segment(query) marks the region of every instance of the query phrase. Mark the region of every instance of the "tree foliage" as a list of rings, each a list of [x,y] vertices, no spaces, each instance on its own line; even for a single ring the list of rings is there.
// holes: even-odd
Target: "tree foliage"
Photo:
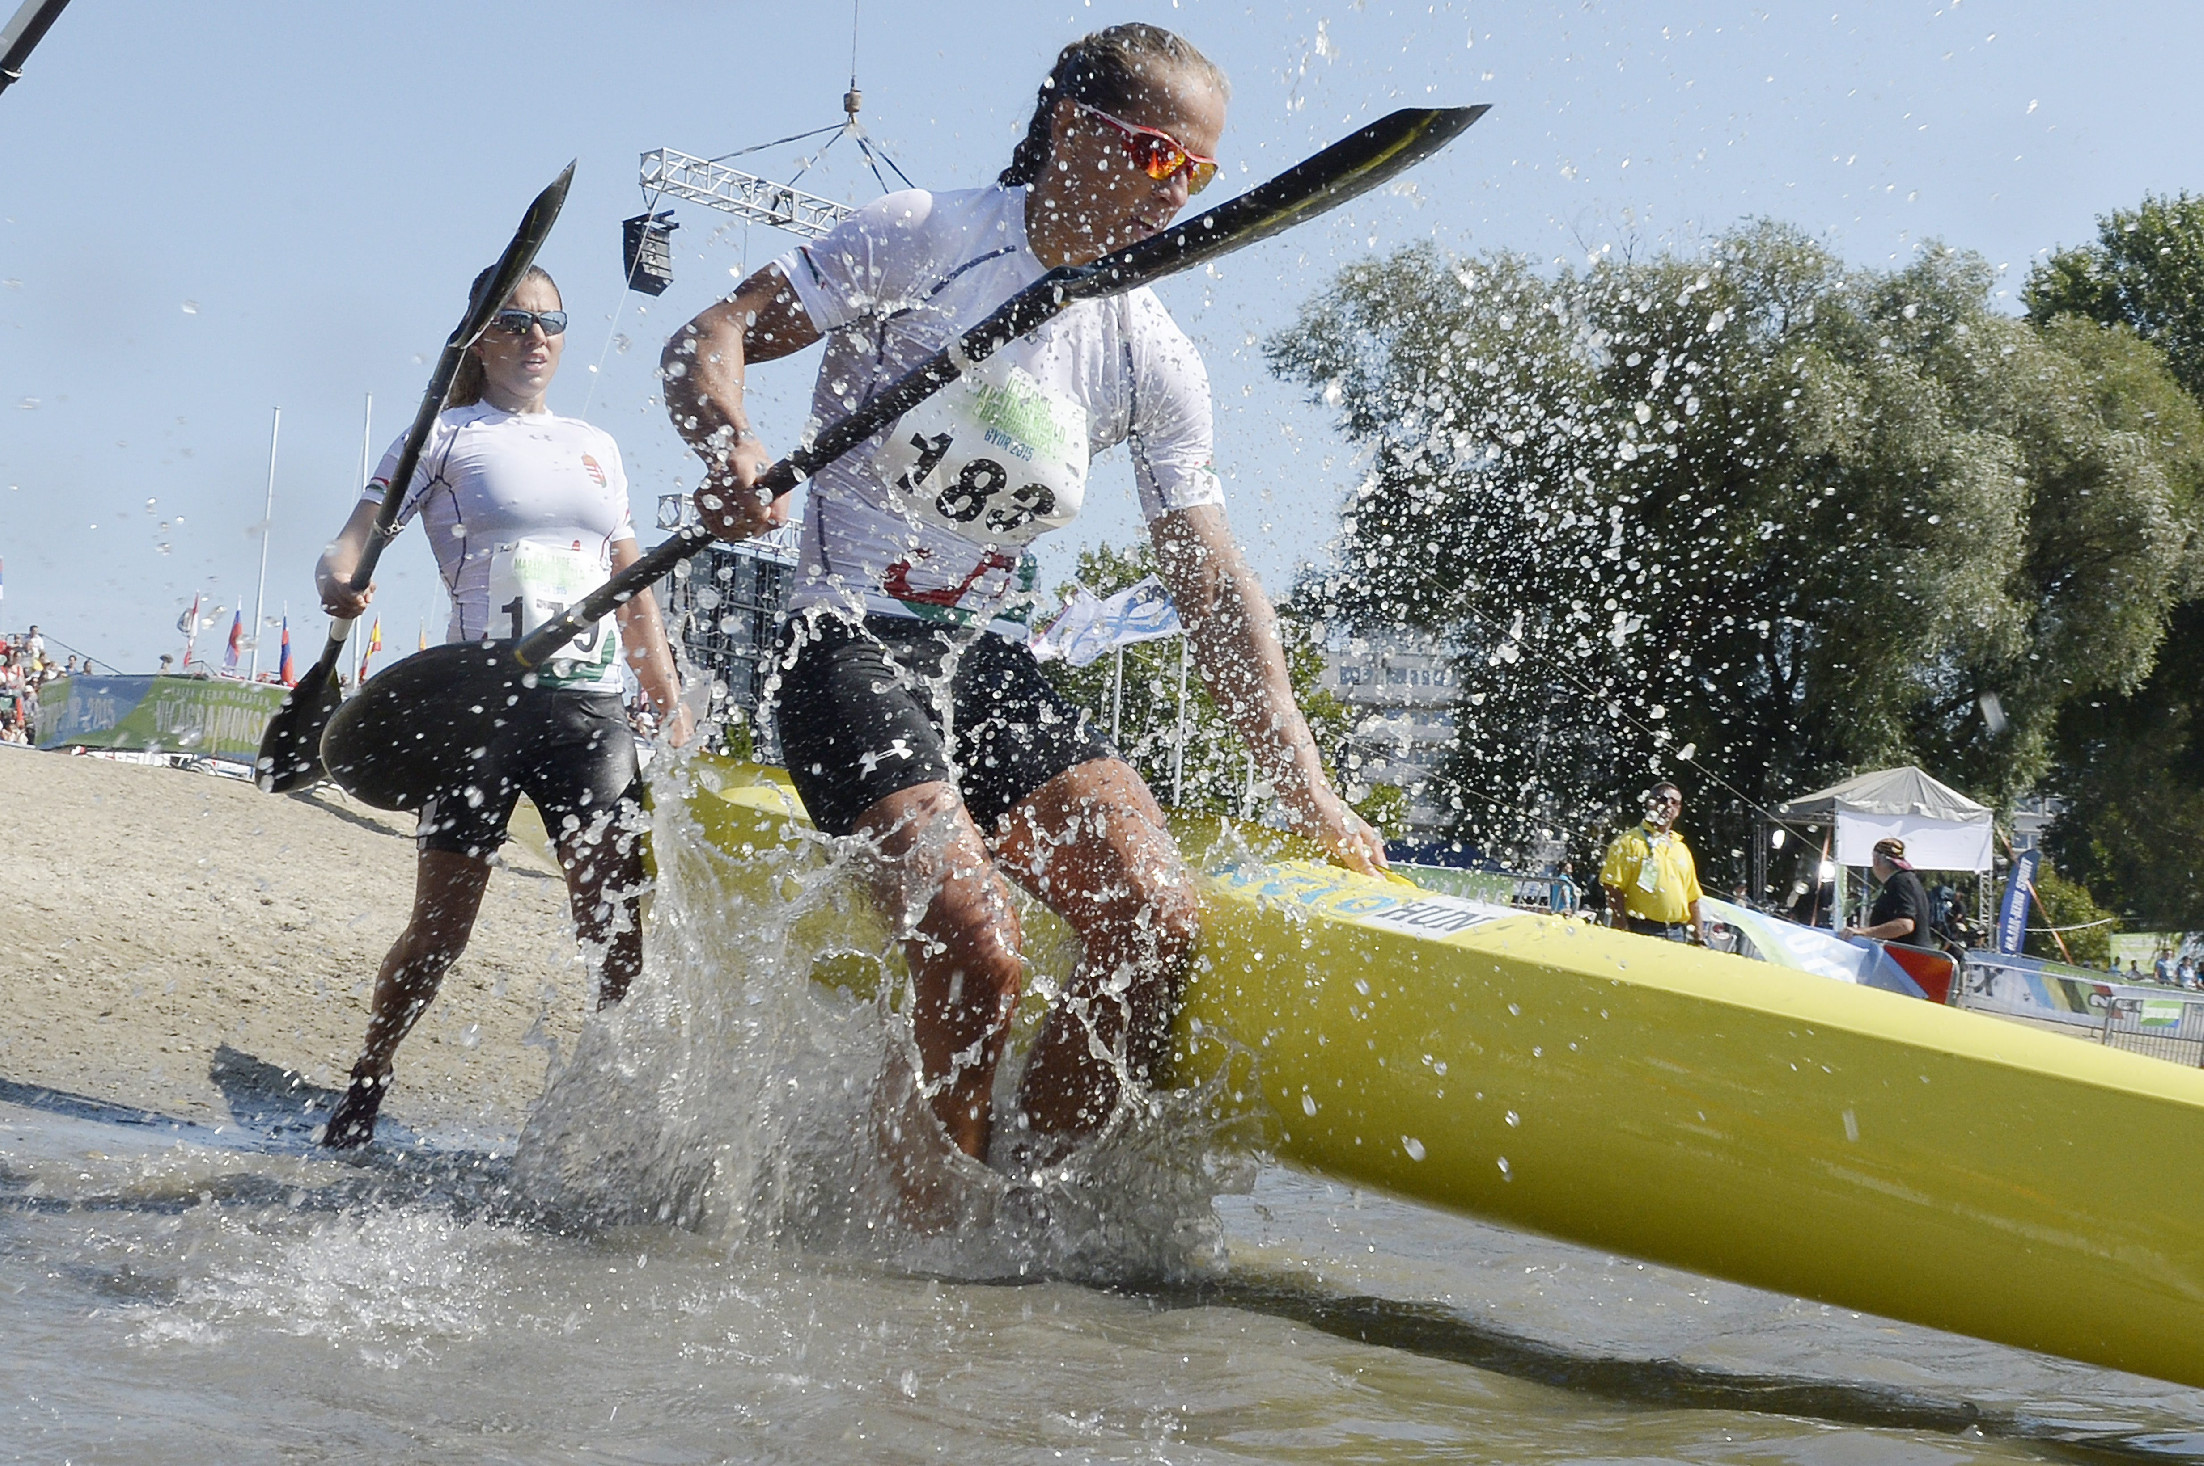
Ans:
[[[2204,649],[2204,585],[2191,580],[2156,668],[2134,691],[2070,702],[2059,724],[2056,767],[2048,783],[2065,805],[2047,838],[2068,871],[2144,928],[2204,930]],[[2126,328],[2162,349],[2192,403],[2204,400],[2204,197],[2182,194],[2172,198],[2146,197],[2137,209],[2104,216],[2095,243],[2059,252],[2032,273],[2026,292],[2030,313],[2047,331],[2080,333],[2079,320]],[[2186,435],[2187,452],[2200,452],[2194,408],[2165,404],[2160,383],[2131,380],[2119,384],[2118,395],[2142,405],[2157,437]]]
[[[1174,751],[1177,747],[1182,638],[1174,637],[1124,647],[1122,689],[1117,695],[1118,749],[1165,805],[1172,800]],[[1185,672],[1187,726],[1180,807],[1197,812],[1245,817],[1259,816],[1267,798],[1252,776],[1248,750],[1211,697],[1197,666]],[[1344,742],[1351,720],[1346,705],[1318,686],[1324,660],[1306,624],[1289,617],[1280,617],[1292,686],[1330,773],[1334,751]],[[1105,598],[1155,573],[1154,548],[1145,539],[1124,550],[1106,544],[1082,548],[1076,563],[1077,584],[1058,587],[1059,597],[1068,598],[1078,587]],[[1083,668],[1055,660],[1044,664],[1045,675],[1070,699],[1087,710],[1105,732],[1111,727],[1115,674],[1113,657],[1107,655]]]
[[[2119,925],[2112,915],[2096,901],[2087,885],[2064,876],[2052,861],[2040,864],[2034,882],[2036,899],[2029,912],[2029,931],[2023,947],[2026,954],[2049,959],[2070,958],[2077,963],[2101,967],[2109,958],[2111,936]],[[2049,928],[2060,928],[2056,937]]]
[[[2132,694],[2077,704],[2061,720],[2055,785],[2066,807],[2045,838],[2064,870],[2129,916],[2131,925],[2147,930],[2204,930],[2204,705],[2204,601],[2191,600],[2180,607],[2152,675]]]
[[[2125,325],[2164,351],[2177,379],[2193,396],[2204,400],[2204,197],[2183,193],[2172,197],[2146,196],[2138,208],[2100,217],[2097,241],[2056,253],[2033,270],[2023,293],[2032,319],[2045,323],[2070,313],[2108,325]]]
[[[1334,408],[1369,465],[1346,507],[1335,572],[1309,598],[1358,625],[1413,625],[1461,648],[1458,751],[1449,769],[1463,836],[1506,855],[1555,834],[1582,850],[1652,776],[1677,776],[1693,797],[1703,865],[1727,883],[1750,828],[1750,809],[1866,768],[1909,761],[1992,801],[2029,788],[2047,767],[2058,711],[2072,699],[2136,687],[2149,672],[2168,606],[2192,556],[2200,474],[2192,427],[2155,351],[2126,331],[2073,322],[2044,332],[1990,309],[1991,272],[1978,257],[1932,247],[1898,271],[1851,270],[1797,231],[1763,223],[1727,235],[1701,256],[1611,261],[1547,275],[1512,254],[1456,259],[1424,246],[1349,268],[1267,347],[1271,367]],[[1978,709],[1987,692],[2003,705],[2001,732]]]

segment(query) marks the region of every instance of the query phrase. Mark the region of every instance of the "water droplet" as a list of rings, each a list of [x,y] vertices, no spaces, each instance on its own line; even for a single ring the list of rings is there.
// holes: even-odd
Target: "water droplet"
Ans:
[[[1511,1109],[1505,1113],[1505,1123],[1511,1127],[1518,1127],[1520,1123],[1520,1115],[1515,1111]]]
[[[1504,1179],[1512,1182],[1512,1172],[1510,1162],[1504,1155],[1497,1159],[1497,1166]]]
[[[1306,1115],[1313,1117],[1318,1113],[1318,1105],[1311,1094],[1305,1092],[1302,1098],[1302,1107]]]
[[[1425,1159],[1426,1151],[1422,1143],[1414,1137],[1403,1136],[1403,1147],[1410,1159],[1419,1162]]]

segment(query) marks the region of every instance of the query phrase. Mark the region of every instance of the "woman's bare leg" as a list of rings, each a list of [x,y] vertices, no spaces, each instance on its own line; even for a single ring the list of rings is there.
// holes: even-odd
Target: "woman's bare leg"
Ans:
[[[646,878],[639,833],[621,828],[621,818],[616,814],[588,831],[558,841],[557,852],[567,885],[578,938],[597,970],[599,1010],[623,1000],[642,965],[641,896]]]
[[[415,898],[409,924],[386,955],[377,976],[365,1044],[354,1073],[380,1077],[390,1074],[396,1048],[435,996],[446,972],[466,947],[488,881],[489,865],[484,859],[451,852],[428,850],[419,853]]]
[[[1155,799],[1133,769],[1117,759],[1097,759],[1063,772],[1015,807],[995,845],[1006,867],[1033,895],[1065,918],[1079,938],[1080,957],[1073,981],[1045,1023],[1023,1077],[1019,1102],[1030,1127],[1058,1148],[1065,1148],[1099,1128],[1119,1101],[1123,1075],[1150,1084],[1166,1055],[1186,963],[1199,936],[1199,907],[1189,876]]]
[[[489,863],[477,857],[428,849],[418,855],[415,899],[409,924],[386,955],[377,976],[365,1043],[346,1094],[332,1113],[322,1143],[340,1149],[365,1145],[373,1136],[381,1103],[388,1090],[396,1048],[438,992],[443,976],[466,947],[488,879]]]
[[[899,791],[876,802],[857,821],[856,832],[873,840],[880,853],[872,874],[875,901],[906,936],[903,945],[915,986],[914,1033],[931,1107],[954,1145],[972,1157],[985,1159],[992,1130],[991,1087],[1023,981],[1019,924],[1008,887],[952,785],[936,781]]]

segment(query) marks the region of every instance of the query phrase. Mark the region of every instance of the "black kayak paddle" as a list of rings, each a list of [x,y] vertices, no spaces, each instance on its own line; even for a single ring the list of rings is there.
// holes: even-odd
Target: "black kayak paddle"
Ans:
[[[766,471],[757,485],[778,498],[961,376],[965,370],[1078,302],[1127,292],[1265,239],[1338,206],[1389,180],[1451,142],[1489,109],[1483,106],[1397,110],[1231,201],[1091,263],[1054,268],[848,416]],[[330,720],[321,751],[331,778],[362,801],[387,809],[417,809],[435,792],[461,786],[522,686],[572,639],[714,541],[711,531],[691,525],[647,553],[603,586],[517,641],[450,644],[417,652],[377,675]]]
[[[466,314],[445,343],[403,444],[390,487],[385,492],[366,546],[348,584],[357,592],[367,589],[383,548],[395,537],[394,522],[422,451],[466,350],[474,343],[526,273],[560,213],[576,167],[572,161],[531,203],[483,289],[470,300]],[[341,700],[337,666],[353,620],[335,619],[317,663],[294,686],[265,729],[256,760],[256,779],[263,792],[282,793],[312,784],[324,775],[321,749],[324,733]]]

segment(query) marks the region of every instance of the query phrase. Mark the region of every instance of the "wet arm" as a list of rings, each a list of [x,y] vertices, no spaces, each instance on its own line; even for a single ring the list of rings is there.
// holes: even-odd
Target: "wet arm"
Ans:
[[[820,335],[777,266],[768,265],[744,281],[734,295],[706,309],[673,336],[661,355],[666,407],[676,429],[705,462],[708,470],[696,498],[706,525],[723,538],[739,540],[786,521],[785,501],[761,501],[750,489],[773,460],[750,425],[744,400],[746,365],[780,358],[813,343]]]

